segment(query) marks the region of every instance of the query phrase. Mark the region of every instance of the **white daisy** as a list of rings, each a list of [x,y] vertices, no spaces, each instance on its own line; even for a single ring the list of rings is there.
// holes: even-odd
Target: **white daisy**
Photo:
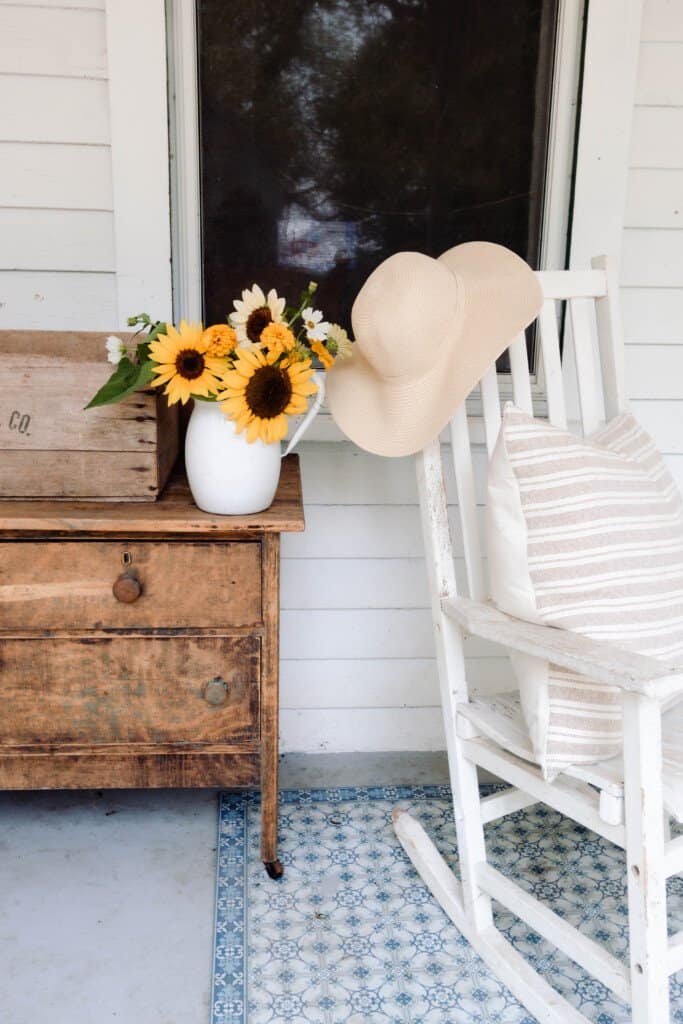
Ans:
[[[330,326],[330,324],[322,320],[323,315],[321,311],[315,310],[311,307],[307,307],[302,311],[301,315],[306,334],[309,341],[324,341],[327,337]]]
[[[242,299],[234,300],[235,312],[231,314],[230,319],[236,331],[238,343],[246,347],[250,348],[259,343],[261,333],[268,324],[282,322],[286,299],[278,297],[276,290],[272,288],[266,296],[258,285],[254,284],[251,290],[245,289],[242,293]]]
[[[328,341],[332,341],[336,346],[336,358],[343,360],[350,357],[353,353],[353,344],[350,339],[346,330],[338,324],[334,323],[329,325]]]
[[[105,344],[107,353],[107,361],[117,366],[122,357],[127,354],[126,346],[120,338],[111,335],[106,338]]]

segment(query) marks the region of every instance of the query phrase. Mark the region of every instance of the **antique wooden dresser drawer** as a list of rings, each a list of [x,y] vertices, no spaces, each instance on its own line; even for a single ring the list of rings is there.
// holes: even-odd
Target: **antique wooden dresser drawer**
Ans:
[[[154,628],[177,627],[216,628],[257,625],[261,622],[261,545],[257,542],[196,542],[74,541],[29,542],[0,542],[0,629],[29,629]]]
[[[251,636],[204,635],[22,638],[0,638],[0,690],[3,712],[0,716],[0,744],[86,743],[91,746],[102,743],[242,743],[259,740],[261,639]]]

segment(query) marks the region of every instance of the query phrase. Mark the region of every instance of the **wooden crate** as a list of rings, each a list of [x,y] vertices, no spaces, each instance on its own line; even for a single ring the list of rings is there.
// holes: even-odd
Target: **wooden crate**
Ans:
[[[106,359],[105,334],[92,332],[0,331],[0,496],[7,498],[37,498],[99,500],[154,501],[162,490],[178,454],[178,406],[168,407],[166,399],[155,391],[137,392],[122,402],[85,411],[84,407],[115,369]],[[132,335],[117,333],[124,341]]]

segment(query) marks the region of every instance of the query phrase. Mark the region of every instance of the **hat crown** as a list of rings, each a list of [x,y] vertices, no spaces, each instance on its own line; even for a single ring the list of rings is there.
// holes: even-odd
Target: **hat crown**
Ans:
[[[403,252],[389,257],[374,270],[361,289],[354,303],[351,316],[354,335],[359,349],[378,375],[386,379],[419,378],[431,368],[439,350],[456,331],[460,312],[457,277],[443,264],[421,253]]]

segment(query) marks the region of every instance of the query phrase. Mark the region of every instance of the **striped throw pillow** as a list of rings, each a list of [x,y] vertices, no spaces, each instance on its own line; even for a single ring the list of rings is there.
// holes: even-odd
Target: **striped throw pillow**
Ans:
[[[651,438],[630,414],[622,414],[585,440],[527,415],[510,403],[505,408],[500,434],[489,466],[487,524],[490,588],[497,606],[520,618],[561,627],[641,653],[683,664],[683,501]],[[514,655],[513,664],[519,685],[522,707],[536,758],[549,778],[568,765],[608,759],[621,751],[621,691],[527,656]]]

